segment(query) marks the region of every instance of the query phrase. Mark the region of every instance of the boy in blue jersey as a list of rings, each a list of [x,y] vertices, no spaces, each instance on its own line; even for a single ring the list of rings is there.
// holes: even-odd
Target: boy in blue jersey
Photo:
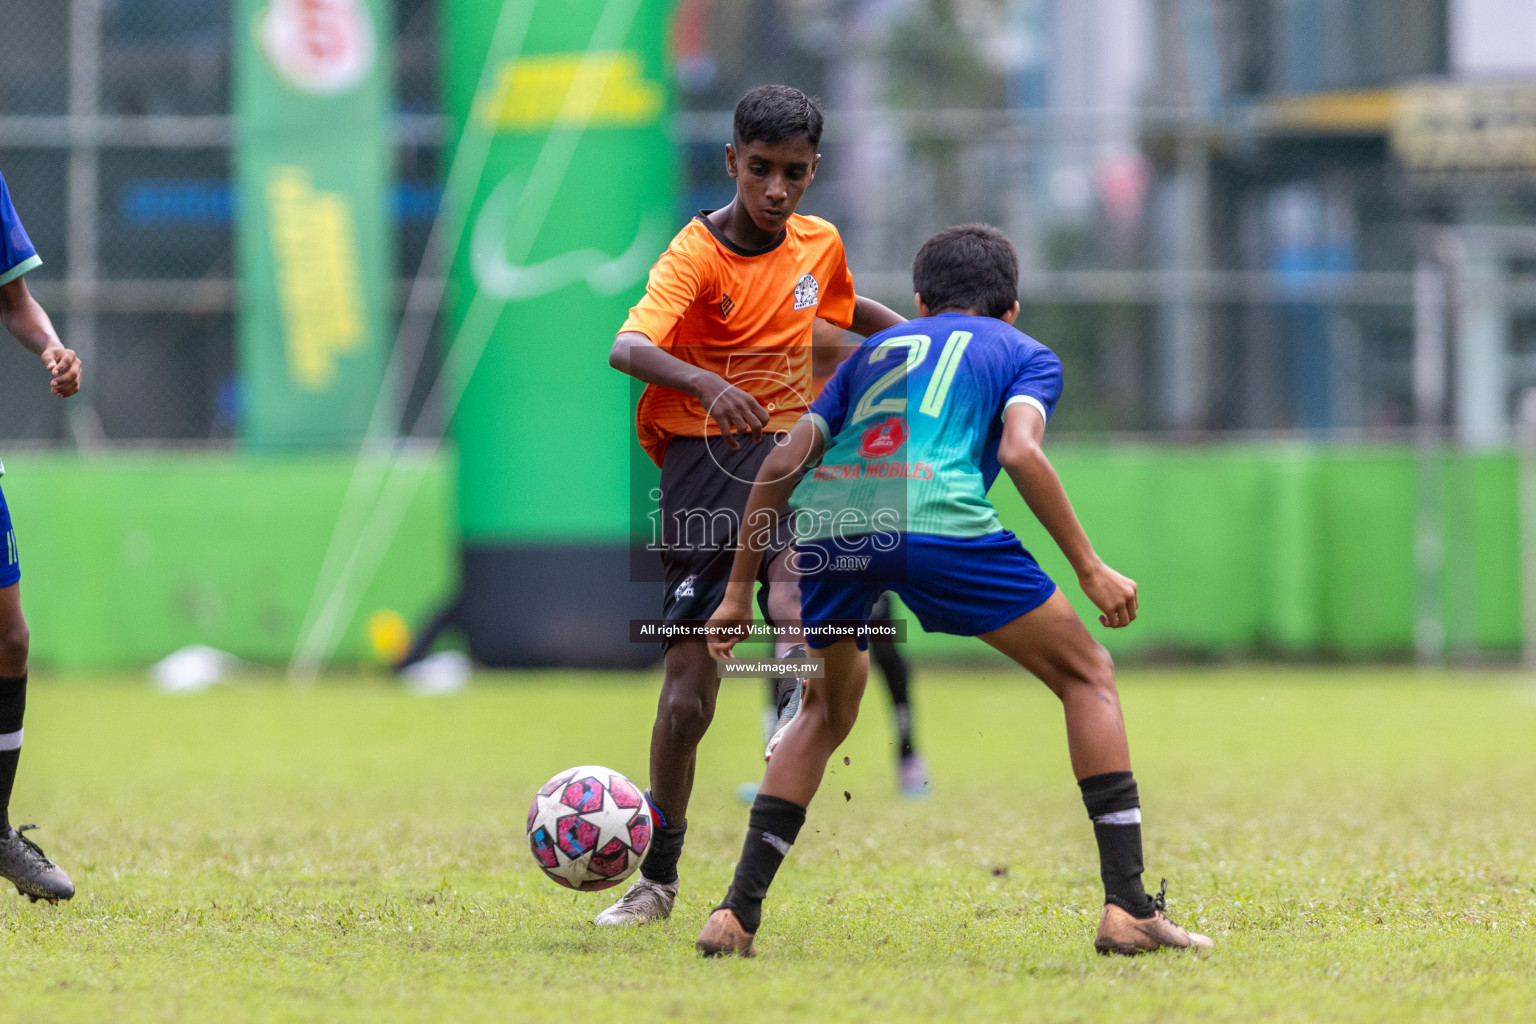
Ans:
[[[4,538],[4,551],[0,561],[0,873],[24,895],[53,902],[73,897],[74,887],[67,875],[22,833],[36,826],[11,827],[9,804],[20,756],[26,695],[29,634],[19,599],[20,567],[15,535],[5,497],[0,491],[0,529]],[[78,392],[82,368],[76,354],[63,346],[46,312],[30,294],[23,276],[42,262],[18,217],[3,177],[0,175],[0,324],[40,361],[51,377],[50,392],[63,399]]]
[[[704,955],[754,955],[763,898],[801,827],[830,757],[854,724],[868,671],[866,642],[835,630],[867,621],[881,590],[894,590],[927,630],[977,636],[1042,680],[1063,702],[1071,762],[1097,838],[1106,903],[1094,944],[1099,952],[1128,955],[1163,948],[1207,947],[1212,941],[1177,926],[1165,914],[1163,894],[1151,897],[1143,890],[1139,801],[1110,659],[1045,572],[1001,524],[986,495],[998,472],[1004,469],[1069,561],[1104,626],[1122,629],[1137,616],[1136,585],[1097,557],[1040,445],[1061,390],[1061,364],[1050,350],[1010,326],[1017,314],[1017,255],[1002,233],[981,224],[949,229],[926,242],[913,263],[918,319],[873,335],[845,362],[781,447],[764,460],[752,489],[729,587],[710,624],[719,633],[711,651],[724,658],[751,619],[750,584],[766,538],[787,499],[793,510],[805,637],[825,658],[825,679],[813,679],[764,776],[731,888],[696,942]]]

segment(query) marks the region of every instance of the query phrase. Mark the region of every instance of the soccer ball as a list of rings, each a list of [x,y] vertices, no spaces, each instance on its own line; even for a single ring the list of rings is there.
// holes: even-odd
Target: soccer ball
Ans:
[[[590,892],[605,889],[622,882],[639,866],[649,846],[652,832],[652,814],[639,789],[622,774],[600,766],[581,766],[558,773],[537,792],[527,818],[527,834],[534,859],[550,878],[569,888]]]

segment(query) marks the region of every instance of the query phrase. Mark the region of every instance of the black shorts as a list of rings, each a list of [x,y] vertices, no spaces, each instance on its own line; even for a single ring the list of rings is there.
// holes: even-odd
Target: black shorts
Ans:
[[[660,503],[662,548],[660,553],[666,581],[664,620],[708,620],[724,596],[740,534],[741,520],[758,468],[775,446],[769,435],[760,442],[744,439],[736,450],[721,438],[674,437],[668,442],[662,463]],[[789,517],[782,514],[764,552],[757,579],[765,584],[757,598],[766,620],[767,569],[772,560],[793,543]]]

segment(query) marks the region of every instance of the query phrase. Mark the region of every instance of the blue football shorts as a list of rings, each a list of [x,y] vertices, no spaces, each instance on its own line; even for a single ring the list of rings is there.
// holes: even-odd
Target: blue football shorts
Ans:
[[[895,592],[927,631],[974,637],[997,629],[1040,606],[1055,592],[1056,586],[1011,531],[1003,530],[979,538],[964,538],[919,534],[879,535],[797,543],[796,564],[801,574],[802,619],[809,647],[823,649],[848,636],[824,632],[834,621],[841,627],[869,621],[871,610],[883,590]],[[867,641],[860,637],[857,645],[864,650]]]
[[[8,507],[2,490],[0,490],[0,530],[3,530],[3,560],[0,560],[0,588],[9,587],[19,582],[20,574],[19,557],[14,529]]]

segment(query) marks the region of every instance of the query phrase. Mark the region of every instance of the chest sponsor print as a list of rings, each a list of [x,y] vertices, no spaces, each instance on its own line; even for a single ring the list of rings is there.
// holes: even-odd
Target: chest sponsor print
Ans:
[[[901,417],[891,417],[866,429],[861,436],[858,454],[864,459],[882,459],[892,454],[904,444],[908,436],[908,427]]]

